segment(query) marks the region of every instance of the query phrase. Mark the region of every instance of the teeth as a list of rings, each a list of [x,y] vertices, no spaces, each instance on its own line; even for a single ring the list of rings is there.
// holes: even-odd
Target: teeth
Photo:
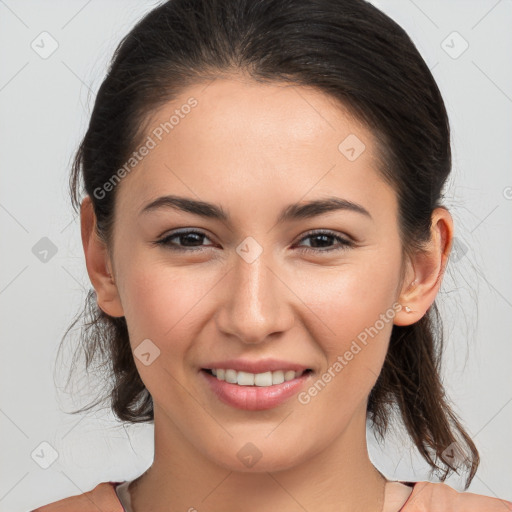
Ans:
[[[230,369],[212,369],[211,372],[217,379],[226,381],[226,382],[243,386],[255,386],[266,387],[279,384],[300,377],[304,372],[302,371],[296,372],[292,370],[286,371],[280,370],[272,372],[267,372],[255,374],[247,372]]]

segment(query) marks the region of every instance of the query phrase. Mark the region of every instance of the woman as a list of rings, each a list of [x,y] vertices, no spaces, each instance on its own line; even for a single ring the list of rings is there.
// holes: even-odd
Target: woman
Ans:
[[[438,371],[442,345],[441,326],[435,302],[453,241],[453,220],[440,199],[451,165],[448,117],[438,87],[411,40],[395,22],[363,0],[170,0],[147,14],[122,41],[97,96],[89,127],[75,159],[71,181],[74,206],[80,208],[83,245],[88,273],[95,291],[88,298],[93,320],[84,334],[87,354],[104,356],[113,368],[112,409],[123,422],[155,422],[155,459],[149,470],[131,482],[100,482],[92,491],[42,507],[37,510],[194,511],[275,510],[407,512],[418,511],[512,510],[512,502],[452,489],[444,483],[390,481],[370,462],[366,443],[367,418],[382,437],[396,411],[415,446],[443,482],[452,471],[467,470],[466,490],[480,464],[477,448],[448,404]],[[86,193],[81,201],[81,179]]]

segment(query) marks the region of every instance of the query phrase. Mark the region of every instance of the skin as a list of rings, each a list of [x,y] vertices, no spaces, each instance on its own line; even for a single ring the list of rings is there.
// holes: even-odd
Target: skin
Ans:
[[[386,480],[369,460],[366,442],[366,403],[385,359],[392,326],[413,324],[423,316],[437,295],[453,238],[453,220],[445,208],[436,209],[432,216],[432,240],[422,253],[402,261],[396,193],[378,174],[375,141],[371,132],[326,95],[313,89],[282,84],[264,85],[236,76],[190,87],[180,96],[153,113],[147,134],[193,96],[199,103],[120,183],[116,192],[114,241],[109,251],[94,232],[95,220],[89,196],[84,199],[81,212],[82,236],[88,273],[97,294],[98,305],[112,317],[126,316],[132,350],[149,337],[161,353],[148,367],[135,357],[135,364],[154,401],[155,457],[152,465],[130,489],[135,512],[186,510],[229,512],[234,510],[381,511]],[[219,401],[206,386],[198,371],[210,361],[241,357],[254,360],[271,357],[304,364],[313,369],[312,384],[349,348],[352,341],[397,302],[410,307],[413,312],[399,311],[308,404],[300,404],[296,395],[273,409],[261,411],[238,410]],[[277,225],[278,214],[286,205],[334,195],[358,203],[370,212],[371,218],[355,212],[341,210]],[[231,215],[228,223],[170,209],[140,215],[144,205],[168,193],[219,204]],[[174,246],[204,247],[204,252],[178,252],[154,243],[180,227],[201,230],[207,236],[189,239],[173,237]],[[349,161],[337,148],[349,134],[355,134],[367,147],[355,161]],[[250,265],[235,250],[250,235],[264,250]],[[320,229],[357,241],[354,247],[343,247],[334,239],[305,238],[306,231]],[[241,463],[236,453],[249,442],[256,446],[262,457],[250,468]],[[299,249],[316,245],[318,252],[304,253]]]

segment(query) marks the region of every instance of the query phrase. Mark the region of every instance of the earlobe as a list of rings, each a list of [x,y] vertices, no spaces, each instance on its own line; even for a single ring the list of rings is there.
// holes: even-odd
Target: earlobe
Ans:
[[[81,234],[87,270],[91,282],[96,292],[98,306],[107,314],[113,317],[122,317],[124,314],[117,287],[111,272],[112,267],[109,254],[105,243],[98,235],[96,229],[96,218],[90,196],[86,196],[81,203],[80,215],[81,219]]]
[[[451,248],[453,237],[453,220],[447,209],[441,207],[433,210],[431,226],[431,239],[424,249],[416,253],[411,263],[414,270],[414,281],[405,285],[398,300],[403,308],[395,315],[394,324],[400,326],[410,325],[421,319],[433,303],[439,291]]]
[[[394,321],[394,325],[403,326],[411,325],[416,322],[424,316],[424,311],[417,310],[416,302],[411,295],[410,298],[400,302],[400,308],[395,317]]]

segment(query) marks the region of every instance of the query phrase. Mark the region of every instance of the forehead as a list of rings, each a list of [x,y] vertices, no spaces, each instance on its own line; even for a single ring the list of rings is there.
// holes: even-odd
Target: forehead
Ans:
[[[378,155],[373,134],[334,99],[318,90],[289,84],[261,84],[245,79],[217,79],[212,82],[190,86],[176,98],[150,115],[143,139],[151,148],[123,181],[121,199],[138,208],[164,190],[204,199],[228,198],[243,205],[273,200],[280,201],[283,195],[298,201],[303,196],[323,195],[337,191],[357,202],[376,200],[391,192],[378,173]]]

